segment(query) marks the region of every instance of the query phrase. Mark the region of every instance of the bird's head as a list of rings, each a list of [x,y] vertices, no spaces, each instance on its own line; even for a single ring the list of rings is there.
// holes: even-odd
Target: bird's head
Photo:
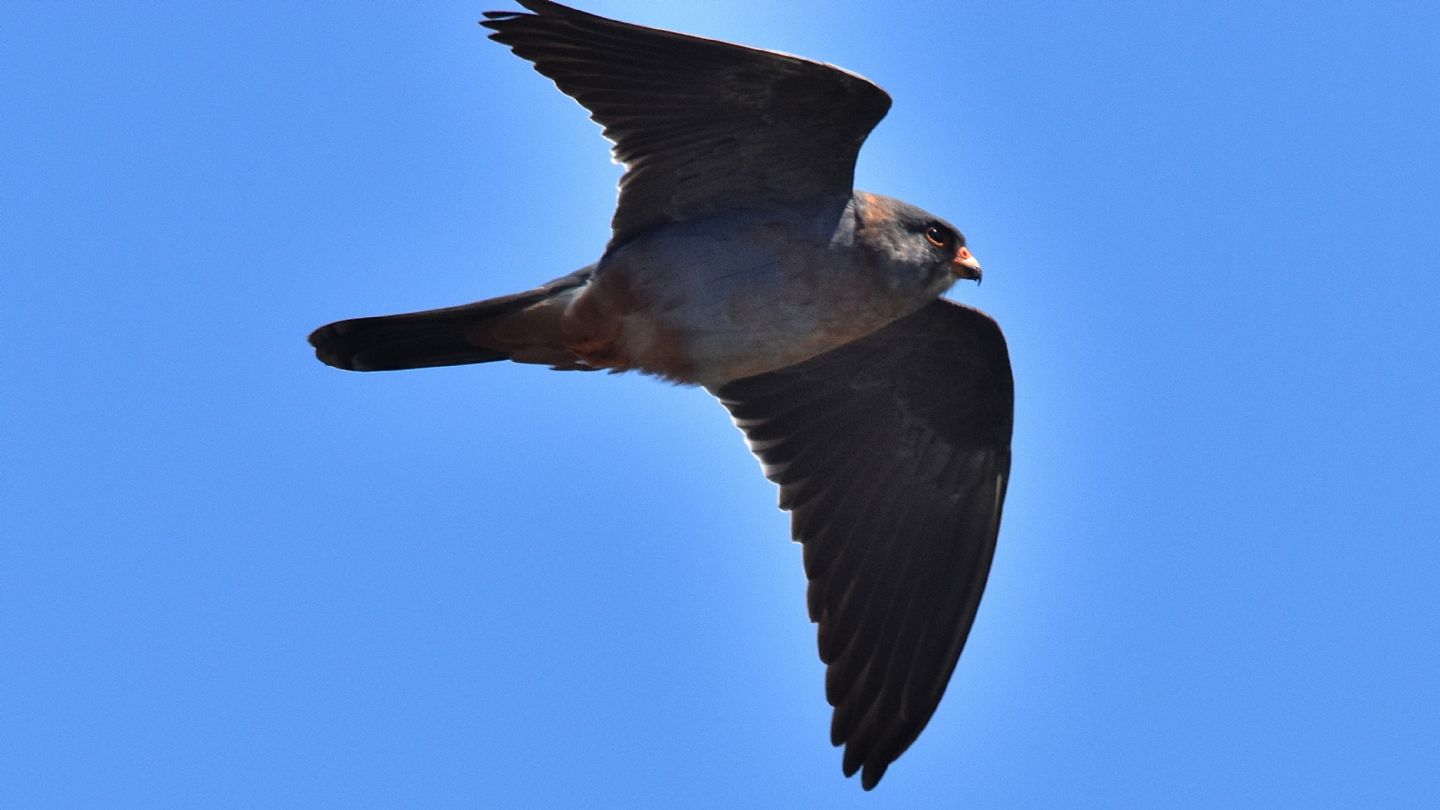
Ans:
[[[912,284],[918,280],[937,295],[959,279],[981,281],[982,267],[967,246],[964,235],[947,221],[913,205],[889,197],[857,191],[851,201],[856,223],[855,242],[874,253],[900,276],[899,282]]]

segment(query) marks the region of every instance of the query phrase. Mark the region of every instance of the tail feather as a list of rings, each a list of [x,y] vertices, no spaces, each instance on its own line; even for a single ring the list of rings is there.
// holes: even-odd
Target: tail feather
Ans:
[[[480,344],[475,341],[476,335],[486,333],[488,323],[534,306],[581,286],[588,281],[594,270],[592,266],[532,290],[460,306],[403,314],[343,320],[320,327],[308,336],[319,360],[333,367],[357,371],[396,370],[478,363],[527,358],[512,358],[510,347]]]

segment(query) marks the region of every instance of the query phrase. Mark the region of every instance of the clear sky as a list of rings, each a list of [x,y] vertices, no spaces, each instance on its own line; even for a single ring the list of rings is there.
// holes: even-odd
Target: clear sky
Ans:
[[[452,304],[526,288],[595,260],[606,238],[617,171],[582,111],[475,25],[482,11],[505,3],[21,3],[0,14],[0,800],[0,807],[891,807],[1424,806],[1440,797],[1440,351],[1436,241],[1440,223],[1440,7],[1428,2],[673,2],[591,0],[596,13],[814,56],[868,75],[896,99],[859,160],[858,185],[920,204],[959,224],[986,268],[986,284],[952,293],[994,314],[1008,333],[1017,382],[1014,472],[993,574],[969,645],[934,722],[871,795],[841,777],[789,522],[721,407],[705,394],[652,381],[500,365],[360,376],[322,367],[304,342],[311,328],[338,318]]]

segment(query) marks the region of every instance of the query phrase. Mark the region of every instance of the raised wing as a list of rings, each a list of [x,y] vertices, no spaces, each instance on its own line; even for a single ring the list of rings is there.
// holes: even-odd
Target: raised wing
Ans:
[[[530,12],[486,12],[482,25],[493,30],[491,38],[507,45],[584,106],[614,144],[613,156],[626,167],[612,224],[612,248],[659,224],[730,210],[846,199],[852,190],[854,165],[862,142],[891,106],[889,95],[866,79],[835,67],[789,55],[618,22],[543,0],[518,0]]]
[[[975,617],[994,552],[1011,459],[1013,385],[1005,339],[985,314],[941,299],[874,334],[791,367],[727,383],[714,390],[745,435],[769,479],[780,485],[780,507],[792,512],[792,536],[803,545],[810,618],[819,624],[819,652],[827,666],[826,697],[833,706],[832,743],[845,746],[843,770],[848,777],[863,766],[862,785],[868,791],[924,728],[939,703]]]

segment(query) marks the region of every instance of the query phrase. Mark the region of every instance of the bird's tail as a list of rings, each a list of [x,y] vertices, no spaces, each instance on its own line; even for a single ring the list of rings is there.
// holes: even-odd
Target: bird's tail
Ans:
[[[561,319],[570,300],[595,272],[593,265],[532,290],[455,307],[402,314],[344,320],[320,327],[308,337],[319,360],[333,367],[357,371],[397,370],[510,360],[545,364],[564,369],[585,369],[564,346]]]

